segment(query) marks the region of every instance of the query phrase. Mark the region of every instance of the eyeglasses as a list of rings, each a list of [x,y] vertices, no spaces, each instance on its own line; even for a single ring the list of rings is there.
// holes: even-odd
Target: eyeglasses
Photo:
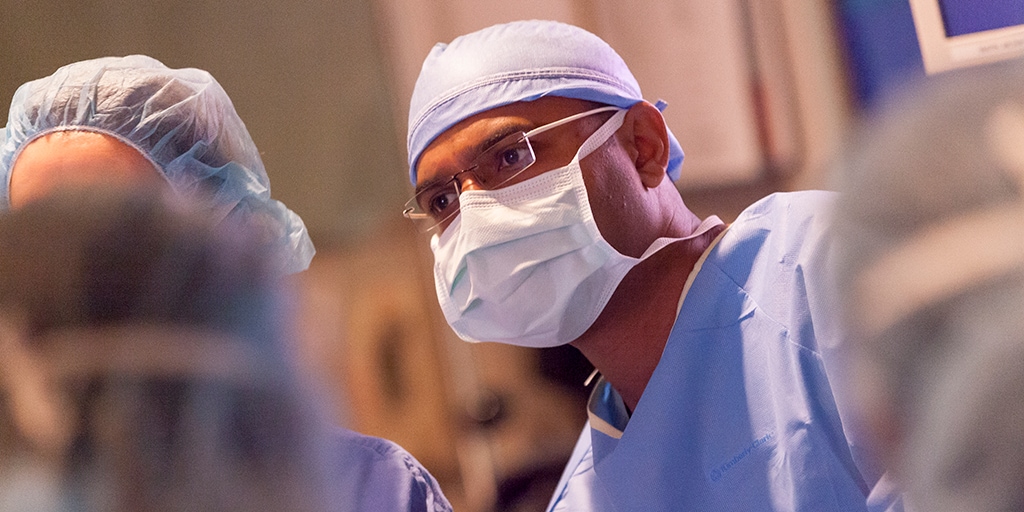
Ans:
[[[470,166],[454,174],[448,179],[423,189],[405,203],[403,214],[408,219],[428,221],[427,230],[436,227],[459,212],[459,196],[462,191],[461,175],[471,172],[475,183],[485,190],[494,190],[500,188],[531,166],[537,159],[529,138],[552,129],[598,113],[619,110],[617,106],[604,106],[570,116],[525,132],[516,132],[506,136],[490,146],[474,159]]]

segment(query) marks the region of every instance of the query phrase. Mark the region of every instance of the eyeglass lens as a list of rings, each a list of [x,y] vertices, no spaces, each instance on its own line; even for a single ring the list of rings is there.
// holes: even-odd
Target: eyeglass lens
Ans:
[[[498,189],[534,163],[535,155],[531,145],[524,132],[517,132],[503,138],[479,155],[470,167],[454,175],[448,180],[422,190],[406,204],[405,216],[412,218],[426,218],[440,223],[458,211],[458,197],[466,178],[464,174],[471,175],[473,182],[482,188],[489,190]]]

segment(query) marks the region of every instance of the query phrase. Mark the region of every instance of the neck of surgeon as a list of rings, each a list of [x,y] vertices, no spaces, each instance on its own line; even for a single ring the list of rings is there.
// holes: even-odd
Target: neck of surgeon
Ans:
[[[676,318],[678,301],[688,277],[700,257],[724,227],[719,226],[696,238],[675,242],[634,267],[621,282],[604,309],[592,326],[571,344],[582,352],[603,376],[619,393],[630,412],[635,409],[659,361]],[[683,205],[673,186],[668,197],[674,194],[678,204],[660,236],[680,238],[687,236],[696,230],[701,221]],[[665,183],[672,187],[671,181],[666,179]]]

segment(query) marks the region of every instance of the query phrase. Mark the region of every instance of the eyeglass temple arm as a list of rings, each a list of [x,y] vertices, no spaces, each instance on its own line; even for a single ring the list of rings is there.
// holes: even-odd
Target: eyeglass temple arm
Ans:
[[[623,110],[619,107],[613,106],[605,106],[573,115],[568,117],[534,129],[525,134],[527,138],[537,134],[563,125],[588,116],[603,112]]]

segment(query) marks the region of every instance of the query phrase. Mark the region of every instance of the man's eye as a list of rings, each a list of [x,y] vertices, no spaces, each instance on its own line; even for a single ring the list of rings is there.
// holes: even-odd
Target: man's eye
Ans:
[[[442,216],[447,214],[449,210],[456,202],[458,198],[458,195],[455,190],[449,190],[437,193],[431,196],[428,202],[426,209],[431,216]]]
[[[531,161],[531,154],[529,146],[523,142],[506,148],[501,151],[497,165],[498,172],[503,173],[512,172],[520,170]]]

